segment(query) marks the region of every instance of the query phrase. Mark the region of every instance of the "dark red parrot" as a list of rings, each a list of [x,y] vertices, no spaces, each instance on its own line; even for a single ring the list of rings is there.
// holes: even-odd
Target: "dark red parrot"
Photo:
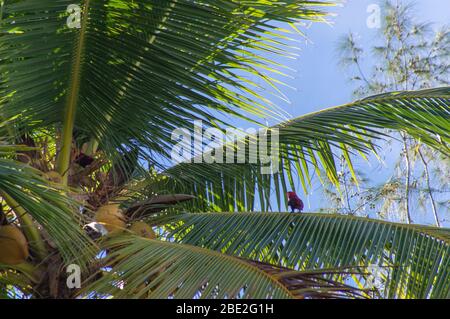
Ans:
[[[303,201],[300,199],[296,193],[291,191],[292,192],[287,192],[288,200],[288,205],[291,209],[291,212],[294,213],[297,208],[301,213],[303,211],[304,205]]]
[[[94,161],[94,158],[85,154],[81,152],[80,153],[76,158],[74,162],[78,164],[84,168],[89,165]]]

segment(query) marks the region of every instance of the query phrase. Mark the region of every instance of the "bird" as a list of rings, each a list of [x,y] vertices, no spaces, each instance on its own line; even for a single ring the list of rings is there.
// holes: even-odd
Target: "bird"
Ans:
[[[81,152],[80,153],[76,158],[74,162],[78,164],[79,165],[84,168],[90,165],[94,160],[94,158],[85,154]]]
[[[87,234],[90,238],[94,240],[98,239],[103,236],[107,235],[108,233],[107,229],[101,224],[96,222],[91,222],[91,223],[84,225],[83,229],[84,228]]]
[[[302,212],[304,205],[303,201],[301,200],[295,192],[291,191],[289,192],[287,192],[288,200],[288,205],[291,209],[291,212],[294,213],[297,208],[299,212]]]

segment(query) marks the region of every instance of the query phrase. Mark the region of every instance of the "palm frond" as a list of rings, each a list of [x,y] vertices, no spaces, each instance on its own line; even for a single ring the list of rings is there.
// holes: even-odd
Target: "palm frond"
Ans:
[[[348,299],[346,298],[357,299],[366,298],[370,297],[371,289],[360,289],[332,278],[337,276],[340,277],[344,276],[361,275],[362,272],[358,270],[340,269],[321,269],[310,271],[297,271],[284,267],[275,266],[270,264],[255,261],[245,260],[249,263],[278,279],[296,298],[301,299]]]
[[[81,215],[77,217],[78,204],[64,194],[64,190],[58,189],[51,185],[41,177],[39,171],[19,162],[5,158],[0,158],[0,196],[11,198],[28,214],[44,229],[48,234],[49,240],[59,248],[66,263],[77,263],[81,266],[85,266],[94,253],[94,248],[93,244],[81,228]],[[12,210],[16,211],[18,207],[11,207]]]
[[[113,266],[112,270],[103,273],[102,277],[83,289],[83,294],[90,294],[94,293],[98,296],[113,296],[117,298],[131,297],[136,298],[266,298],[293,298],[288,289],[267,273],[239,259],[206,249],[188,245],[183,245],[131,236],[124,236],[111,239],[106,243],[105,247],[109,252],[104,264]]]
[[[350,273],[340,269],[333,269],[303,272],[245,259],[232,257],[209,250],[196,247],[133,237],[123,237],[109,240],[106,244],[109,254],[102,262],[106,265],[113,265],[112,269],[102,271],[101,279],[92,283],[81,292],[90,296],[112,296],[116,298],[130,297],[137,298],[286,298],[364,298],[368,292],[328,278],[336,273]]]
[[[74,124],[75,128],[98,140],[102,149],[109,152],[139,148],[142,154],[159,153],[166,155],[172,144],[170,133],[190,120],[203,119],[206,125],[216,126],[221,122],[213,111],[249,118],[250,114],[275,116],[279,115],[271,101],[247,87],[260,86],[246,74],[272,84],[269,74],[280,65],[266,58],[268,52],[276,56],[290,54],[289,38],[294,29],[288,26],[302,19],[318,21],[323,19],[323,14],[314,9],[327,3],[290,0],[282,2],[264,1],[219,0],[214,2],[185,0],[132,2],[120,0],[80,1],[81,28],[69,28],[66,22],[69,14],[66,10],[73,2],[69,0],[57,1],[12,0],[5,2],[1,21],[0,51],[1,61],[0,110],[5,118],[15,117],[19,131],[27,131],[40,127],[70,122],[76,117]]]
[[[195,199],[195,197],[191,195],[181,194],[172,194],[170,195],[156,195],[145,201],[133,202],[134,203],[125,210],[125,215],[132,219],[141,218],[151,212],[157,212],[165,210],[173,205],[177,205],[177,204]]]
[[[165,220],[161,216],[154,222],[165,226],[167,237],[181,243],[212,249],[230,255],[251,259],[297,270],[301,270],[343,267],[365,267],[373,265],[385,269],[379,273],[384,281],[384,296],[390,298],[448,298],[450,294],[450,230],[416,225],[407,225],[351,216],[324,214],[254,213],[203,213],[187,214],[168,215]]]
[[[235,158],[227,165],[226,147],[222,150],[224,158],[212,164],[208,163],[183,162],[165,170],[159,186],[153,185],[149,192],[166,193],[178,192],[195,195],[198,199],[184,206],[187,210],[206,211],[250,211],[256,209],[264,211],[275,209],[270,207],[271,193],[275,188],[279,211],[287,205],[285,193],[288,188],[295,190],[295,182],[300,180],[304,193],[308,192],[313,174],[322,179],[327,178],[336,185],[338,180],[335,159],[337,155],[342,154],[351,166],[351,155],[357,152],[363,155],[373,151],[376,141],[387,136],[386,129],[404,131],[448,156],[450,139],[450,87],[418,91],[394,92],[370,97],[348,104],[305,115],[271,128],[279,130],[279,147],[275,148],[279,166],[278,172],[270,175],[261,171],[261,167],[269,165],[258,160],[255,164],[249,162],[250,143],[257,143],[258,138],[242,140],[246,152],[245,163],[239,163]],[[322,170],[326,172],[326,176],[321,175]]]

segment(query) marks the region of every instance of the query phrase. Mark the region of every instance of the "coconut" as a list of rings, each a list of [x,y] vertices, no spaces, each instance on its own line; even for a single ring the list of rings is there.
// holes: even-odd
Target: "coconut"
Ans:
[[[4,226],[0,226],[0,263],[8,265],[16,265],[25,262],[29,255],[28,245],[25,237],[19,228],[13,225],[6,225]]]
[[[62,176],[57,172],[55,171],[50,171],[46,173],[44,173],[44,177],[48,180],[55,183],[61,184],[63,180]]]
[[[143,222],[139,221],[141,222],[134,222],[130,227],[130,231],[131,231],[137,235],[146,238],[151,239],[155,239],[156,237],[156,235],[153,230],[152,227],[147,224],[148,223]]]
[[[110,232],[118,231],[126,227],[126,218],[121,212],[118,205],[106,205],[99,208],[95,216],[95,220],[100,223]]]

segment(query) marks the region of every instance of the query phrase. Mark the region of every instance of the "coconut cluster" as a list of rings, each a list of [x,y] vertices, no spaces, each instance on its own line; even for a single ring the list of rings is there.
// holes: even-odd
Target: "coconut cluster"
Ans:
[[[25,262],[29,255],[28,245],[27,241],[25,237],[19,228],[13,225],[5,225],[0,227],[0,263],[8,265],[16,265]]]
[[[132,223],[129,229],[131,231],[137,235],[146,238],[151,239],[155,239],[156,235],[151,226],[146,223],[141,221],[137,221],[137,222]]]
[[[110,235],[112,233],[117,233],[124,230],[127,226],[127,219],[120,209],[118,204],[110,204],[100,207],[97,211],[95,217],[96,222],[104,226]],[[141,237],[151,239],[155,239],[156,235],[151,226],[146,223],[142,221],[134,221],[128,228],[131,232]]]
[[[118,204],[110,204],[112,205],[107,205],[100,207],[96,213],[95,218],[96,221],[104,226],[109,233],[115,233],[120,231],[126,228],[126,217],[122,213],[120,209]]]

